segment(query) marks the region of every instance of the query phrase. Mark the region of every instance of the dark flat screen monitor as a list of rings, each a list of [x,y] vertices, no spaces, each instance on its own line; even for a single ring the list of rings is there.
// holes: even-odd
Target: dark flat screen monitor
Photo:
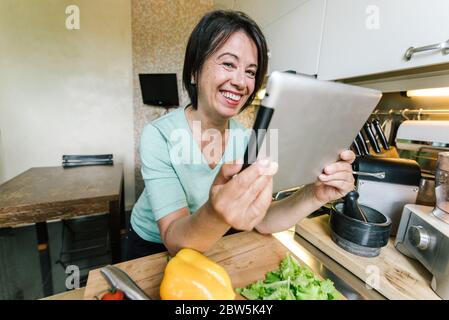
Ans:
[[[175,107],[179,106],[178,90],[177,83],[177,77],[175,73],[171,74],[139,74],[139,77],[143,100],[143,103],[147,105],[151,105],[167,107]]]

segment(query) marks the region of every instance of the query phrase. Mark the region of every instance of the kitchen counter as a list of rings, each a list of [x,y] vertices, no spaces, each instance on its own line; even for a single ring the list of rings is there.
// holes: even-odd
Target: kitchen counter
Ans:
[[[318,275],[324,278],[329,278],[334,282],[337,289],[348,299],[385,299],[374,290],[368,289],[363,282],[322,253],[299,236],[294,234],[294,229],[271,235],[264,235],[254,232],[241,232],[224,237],[206,254],[208,256],[226,269],[231,278],[234,288],[242,287],[263,278],[267,272],[278,268],[279,263],[289,252],[298,258],[301,263],[305,264]],[[136,283],[153,299],[159,299],[159,287],[167,261],[168,254],[165,252],[117,264],[117,266],[127,272]],[[90,272],[83,299],[98,299],[109,287],[98,269]]]

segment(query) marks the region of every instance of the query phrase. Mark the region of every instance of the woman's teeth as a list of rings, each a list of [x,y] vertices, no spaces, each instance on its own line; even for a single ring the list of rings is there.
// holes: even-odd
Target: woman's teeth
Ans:
[[[234,101],[240,101],[241,97],[240,95],[236,95],[232,93],[224,91],[221,91],[221,94],[225,97]]]

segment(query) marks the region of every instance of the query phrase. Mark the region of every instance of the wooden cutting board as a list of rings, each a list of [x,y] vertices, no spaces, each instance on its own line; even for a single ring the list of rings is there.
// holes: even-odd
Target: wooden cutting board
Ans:
[[[264,279],[266,272],[277,269],[281,260],[285,258],[289,250],[274,237],[270,235],[264,235],[254,232],[240,232],[222,238],[206,256],[210,257],[214,261],[221,265],[228,273],[230,277],[234,288],[243,287],[260,279]],[[115,265],[125,271],[147,294],[152,299],[160,299],[159,294],[159,286],[162,280],[164,270],[167,263],[167,253],[161,253]],[[99,268],[89,273],[88,279],[84,295],[84,299],[95,299],[103,294],[108,288],[107,283],[100,273]],[[301,264],[305,264],[297,257],[296,257]]]
[[[311,243],[350,271],[366,283],[371,284],[376,290],[389,299],[440,299],[430,287],[431,275],[420,263],[401,254],[394,246],[394,241],[391,237],[387,246],[383,247],[379,256],[374,258],[365,258],[349,253],[335,244],[330,237],[329,216],[325,215],[308,219],[304,219],[296,225],[296,232]]]

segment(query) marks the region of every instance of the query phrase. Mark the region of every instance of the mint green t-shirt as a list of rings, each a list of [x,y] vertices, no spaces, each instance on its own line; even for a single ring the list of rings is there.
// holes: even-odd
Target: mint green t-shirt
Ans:
[[[249,131],[232,118],[229,122],[229,131],[227,144],[220,162],[212,170],[208,165],[201,151],[199,146],[193,138],[193,133],[188,123],[183,106],[163,116],[145,126],[142,132],[140,144],[141,172],[145,184],[145,188],[132,210],[131,225],[135,232],[143,239],[153,242],[162,243],[157,221],[167,215],[184,207],[187,207],[192,215],[208,200],[210,188],[223,163],[243,158],[249,135]]]

